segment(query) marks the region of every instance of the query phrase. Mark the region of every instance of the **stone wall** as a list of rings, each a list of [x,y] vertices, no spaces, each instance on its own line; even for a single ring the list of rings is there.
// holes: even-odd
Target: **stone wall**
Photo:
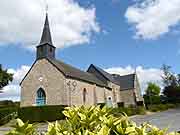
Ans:
[[[93,84],[79,80],[75,79],[66,79],[66,89],[68,97],[70,107],[72,105],[94,105],[98,103],[105,103],[108,96],[111,96],[112,98],[112,91],[107,89],[108,88],[101,87],[94,84]],[[83,91],[86,90],[85,97],[85,102],[83,97],[84,96]],[[73,87],[73,83],[77,85],[75,85]]]
[[[112,97],[113,99],[113,92],[110,90],[106,88],[98,86],[95,84],[90,83],[75,79],[70,78],[66,78],[61,72],[45,59],[41,59],[36,62],[33,66],[28,74],[23,81],[21,85],[21,107],[30,106],[35,106],[36,104],[36,95],[39,88],[41,88],[45,91],[46,95],[46,104],[49,105],[94,105],[98,103],[105,103],[108,97]],[[85,103],[83,97],[83,92],[85,88],[86,90]]]
[[[122,100],[123,103],[124,101],[124,104],[126,107],[132,105],[136,105],[134,91],[133,89],[129,90],[121,90],[120,92]]]
[[[32,68],[28,74],[25,78],[21,85],[21,107],[28,106],[32,106],[36,104],[36,94],[39,88],[43,88],[46,94],[46,103],[49,105],[60,105],[58,104],[66,105],[68,104],[67,97],[67,92],[65,92],[65,79],[64,75],[60,72],[51,64],[45,59],[40,59],[42,60],[39,60],[34,64]]]

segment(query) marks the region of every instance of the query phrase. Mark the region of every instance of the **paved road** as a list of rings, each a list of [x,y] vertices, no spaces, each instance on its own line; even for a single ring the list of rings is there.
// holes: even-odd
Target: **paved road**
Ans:
[[[162,112],[156,113],[149,115],[144,115],[132,117],[133,118],[131,119],[139,124],[143,123],[144,122],[148,122],[162,129],[165,128],[169,127],[169,131],[180,131],[180,108],[176,109],[174,109]]]

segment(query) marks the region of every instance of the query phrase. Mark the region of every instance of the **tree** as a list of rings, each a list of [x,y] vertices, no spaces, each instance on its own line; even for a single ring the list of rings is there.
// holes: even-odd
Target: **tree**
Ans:
[[[174,74],[171,70],[171,67],[166,65],[163,65],[162,68],[163,72],[163,76],[162,77],[163,81],[165,88],[164,86],[163,93],[164,97],[166,100],[166,102],[172,102],[174,103],[179,102],[180,98],[180,74],[176,74],[178,75]]]
[[[146,95],[159,96],[160,92],[160,88],[161,89],[156,83],[149,82],[148,85],[147,89],[146,90]]]
[[[2,90],[2,88],[3,88],[9,84],[9,81],[10,83],[13,79],[13,74],[8,73],[7,70],[8,69],[3,69],[1,63],[0,66],[0,90]]]
[[[165,87],[172,86],[177,87],[175,86],[180,86],[180,74],[176,74],[178,75],[174,74],[171,70],[171,67],[166,65],[163,65],[161,69],[162,69],[163,73],[162,80],[163,78],[163,82]]]
[[[159,104],[160,102],[160,92],[161,88],[155,83],[149,82],[148,85],[147,89],[146,89],[144,97],[145,102],[146,106],[148,104]]]

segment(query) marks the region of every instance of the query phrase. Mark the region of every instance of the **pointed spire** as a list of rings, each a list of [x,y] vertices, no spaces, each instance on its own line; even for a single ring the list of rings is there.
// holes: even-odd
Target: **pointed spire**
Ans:
[[[48,15],[47,11],[46,13],[46,17],[44,26],[42,35],[41,40],[39,45],[48,44],[53,46],[51,35],[49,24]]]

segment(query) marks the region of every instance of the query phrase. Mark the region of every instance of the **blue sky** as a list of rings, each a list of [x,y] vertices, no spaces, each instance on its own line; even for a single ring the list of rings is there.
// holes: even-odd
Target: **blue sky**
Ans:
[[[170,19],[166,18],[158,18],[158,12],[153,16],[153,12],[148,12],[154,8],[162,11],[162,16],[168,16],[164,9],[157,9],[161,7],[161,3],[153,3],[153,1],[149,0],[129,1],[125,0],[76,0],[69,4],[72,6],[78,4],[78,7],[85,11],[88,9],[94,13],[92,16],[86,16],[90,18],[95,17],[95,19],[89,19],[89,23],[93,23],[97,26],[89,26],[90,31],[83,29],[88,36],[88,41],[85,40],[81,42],[71,42],[66,44],[66,40],[62,46],[58,47],[57,54],[57,58],[63,61],[81,69],[86,70],[91,63],[95,64],[108,71],[113,72],[117,71],[119,69],[118,73],[122,74],[126,71],[132,71],[137,67],[141,73],[140,77],[145,77],[146,73],[151,76],[149,80],[153,80],[151,74],[158,72],[163,63],[172,66],[173,72],[179,73],[180,45],[180,32],[179,26],[180,18],[176,17],[180,14],[180,10],[178,8],[179,14],[172,9],[172,12],[169,12]],[[3,41],[0,46],[0,63],[6,68],[13,70],[12,72],[15,73],[24,65],[29,67],[35,61],[35,50],[31,49],[39,42],[41,34],[44,18],[43,10],[41,10],[38,15],[32,14],[29,20],[35,16],[34,18],[39,18],[33,23],[26,23],[28,19],[24,22],[20,22],[27,27],[34,27],[40,30],[34,31],[30,29],[31,33],[26,33],[27,29],[20,29],[22,33],[29,35],[33,33],[36,37],[27,38],[23,36],[19,36],[17,41],[15,35],[12,41],[3,38],[7,36],[1,38]],[[62,25],[56,18],[62,19],[58,14],[54,15],[51,11],[56,12],[50,8],[53,8],[49,1],[49,12],[50,24],[52,28],[52,35],[59,33],[63,35],[68,34],[60,31],[56,32],[53,31],[53,20],[56,20],[56,25],[60,26]],[[15,25],[10,27],[10,37],[11,35],[11,31],[16,27],[16,23],[9,23]],[[26,39],[29,39],[28,44],[33,44],[29,50],[28,45],[26,45]],[[0,22],[6,14],[1,13]],[[145,25],[152,21],[152,17],[154,25]],[[53,44],[56,46],[62,43],[57,41]],[[173,18],[171,14],[174,12],[178,14]],[[180,0],[172,0],[172,6],[176,2]],[[5,29],[2,29],[2,35],[6,33]],[[37,2],[32,2],[33,7]],[[165,0],[165,3],[169,4],[167,0]],[[18,8],[15,4],[13,8]],[[14,34],[19,34],[17,30]],[[148,81],[148,79],[140,78],[144,80]],[[140,10],[145,12],[136,12]],[[38,25],[34,24],[39,21]],[[61,27],[65,27],[64,23]],[[3,3],[8,4],[3,0]],[[18,80],[14,85],[17,85]],[[80,17],[75,19],[81,19]],[[163,23],[160,23],[161,19]],[[33,43],[29,42],[33,40]],[[1,95],[0,98],[4,98]],[[169,7],[171,11],[171,7]],[[0,30],[1,32],[1,25]]]

